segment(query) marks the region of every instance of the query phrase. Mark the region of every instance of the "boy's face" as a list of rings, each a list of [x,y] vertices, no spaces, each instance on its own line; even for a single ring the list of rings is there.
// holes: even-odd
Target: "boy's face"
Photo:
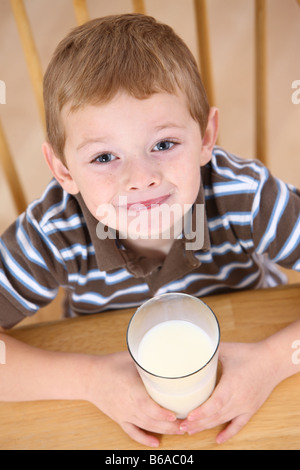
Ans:
[[[64,188],[69,192],[75,194],[80,192],[89,210],[96,218],[112,228],[123,232],[133,226],[136,219],[155,215],[155,211],[176,207],[182,209],[181,217],[195,201],[200,187],[200,167],[209,161],[214,143],[217,125],[216,109],[213,111],[214,117],[209,117],[209,125],[215,128],[202,138],[199,125],[191,116],[183,94],[173,95],[166,93],[155,94],[147,99],[140,100],[121,92],[111,101],[100,105],[89,105],[74,112],[63,109],[63,118],[66,135],[65,155],[67,168],[62,168],[62,164],[53,156],[50,166],[53,172]],[[160,233],[166,229],[162,216],[158,225]],[[177,216],[172,216],[166,224],[175,224]]]

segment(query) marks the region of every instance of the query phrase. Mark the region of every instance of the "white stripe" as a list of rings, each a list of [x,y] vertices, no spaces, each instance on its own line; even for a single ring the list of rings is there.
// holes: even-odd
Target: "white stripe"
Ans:
[[[43,227],[44,233],[49,234],[58,231],[68,230],[72,230],[75,228],[81,227],[83,224],[83,218],[77,215],[73,215],[68,219],[64,220],[56,219],[50,221],[45,225]]]
[[[18,264],[14,259],[7,249],[2,241],[0,241],[0,251],[3,259],[6,265],[9,269],[12,276],[13,276],[20,282],[25,285],[28,289],[41,296],[48,299],[54,299],[57,293],[57,289],[51,290],[44,287],[37,283],[35,279],[28,273],[22,268]]]
[[[239,242],[242,248],[247,251],[253,249],[254,247],[254,243],[253,239],[246,240],[240,239],[239,238]]]
[[[40,222],[41,227],[43,227],[50,221],[48,220],[54,217],[57,216],[65,210],[69,199],[69,194],[64,191],[63,192],[63,198],[61,202],[56,205],[52,206],[43,216]]]
[[[255,218],[259,211],[260,206],[261,202],[261,193],[265,183],[267,180],[269,176],[268,170],[265,167],[261,172],[261,179],[256,192],[253,203],[252,209],[253,219]]]
[[[228,252],[229,251],[231,251],[235,253],[241,253],[242,251],[242,249],[239,243],[237,243],[234,245],[228,242],[224,242],[223,244],[215,246],[212,246],[210,251],[213,253],[218,254],[224,254]]]
[[[132,277],[126,270],[122,270],[121,272],[110,274],[104,271],[96,270],[92,270],[94,271],[89,271],[86,275],[82,275],[79,273],[74,273],[69,275],[68,278],[69,282],[76,283],[81,286],[85,285],[90,281],[100,281],[100,280],[104,282],[108,285],[112,285],[117,284],[128,279]]]
[[[214,230],[218,228],[223,228],[228,229],[230,228],[230,224],[247,225],[251,223],[252,217],[251,213],[246,212],[240,213],[229,213],[229,212],[221,216],[212,219],[208,219],[208,225],[211,230]]]
[[[267,249],[269,245],[274,239],[276,235],[278,225],[280,221],[281,216],[286,206],[288,198],[288,190],[285,184],[279,180],[277,180],[279,185],[279,193],[275,202],[275,205],[272,212],[268,226],[265,233],[261,239],[257,249],[257,253],[264,253]]]
[[[80,295],[76,294],[72,294],[72,300],[77,303],[88,303],[96,305],[104,305],[109,302],[113,299],[119,296],[131,294],[144,293],[149,291],[149,288],[147,284],[140,284],[142,285],[135,286],[128,288],[115,291],[111,296],[105,297],[97,293],[92,292]]]
[[[48,247],[51,251],[53,255],[59,263],[64,265],[64,262],[61,255],[59,251],[53,243],[46,235],[33,215],[30,209],[27,210],[28,219],[31,224]]]
[[[297,222],[294,227],[285,244],[279,253],[274,259],[276,262],[281,260],[287,257],[299,246],[300,240],[300,215]]]
[[[36,305],[23,298],[13,287],[1,269],[0,271],[0,285],[2,285],[13,297],[16,301],[28,310],[32,312],[36,312],[37,311],[39,307]]]
[[[298,260],[294,265],[292,268],[293,270],[300,271],[300,260]]]
[[[224,196],[228,195],[246,193],[251,193],[256,191],[256,186],[250,186],[246,183],[235,181],[236,182],[217,183],[213,184],[211,188],[204,187],[204,192],[206,197],[216,196],[216,197],[224,195]]]
[[[252,190],[257,187],[259,183],[256,178],[250,176],[245,174],[240,173],[235,173],[232,168],[226,167],[221,166],[217,161],[215,155],[213,155],[212,160],[214,167],[215,172],[224,178],[225,177],[233,181],[239,181],[247,184],[250,188]],[[226,156],[226,160],[228,161],[230,165],[243,170],[246,165],[237,164],[233,162]]]
[[[71,260],[77,258],[75,257],[80,256],[84,259],[88,259],[88,255],[93,255],[95,254],[95,250],[93,245],[87,246],[79,244],[76,244],[69,247],[65,248],[61,250],[61,255],[65,261]]]
[[[253,160],[246,159],[236,156],[232,154],[228,154],[223,150],[220,148],[215,148],[213,152],[214,156],[220,155],[225,158],[228,164],[242,170],[246,167],[252,168],[250,169],[259,175],[261,172],[262,166],[261,168],[260,163]],[[217,168],[223,168],[219,164],[215,159],[216,167]]]
[[[17,233],[16,231],[17,239],[17,240],[23,252],[28,259],[38,265],[43,267],[44,269],[48,270],[48,268],[44,260],[38,251],[31,245],[30,241],[27,237],[27,232],[25,232],[24,228],[21,224],[23,223],[24,215],[23,213],[21,217],[20,215],[20,224],[18,224]]]

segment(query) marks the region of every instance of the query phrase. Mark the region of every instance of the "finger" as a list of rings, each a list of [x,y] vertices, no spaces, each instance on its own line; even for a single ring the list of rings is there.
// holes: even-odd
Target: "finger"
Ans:
[[[231,381],[227,379],[227,374],[223,372],[219,382],[215,388],[211,396],[201,405],[197,408],[190,412],[187,419],[191,422],[201,420],[212,417],[218,416],[224,409],[224,408],[228,408],[230,403],[232,399],[232,394]]]
[[[230,399],[223,395],[220,388],[217,394],[217,389],[209,400],[189,414],[186,420],[184,420],[180,426],[180,430],[192,434],[216,427],[229,421],[233,418],[232,411],[230,408]]]
[[[247,415],[240,415],[231,421],[231,423],[223,430],[217,435],[216,441],[219,445],[225,442],[237,434],[248,422],[251,416]]]
[[[120,426],[122,427],[122,428],[128,435],[130,437],[135,441],[145,446],[150,447],[158,447],[159,445],[159,439],[147,433],[141,429],[134,425],[130,423],[126,423]]]
[[[168,434],[172,435],[183,434],[179,427],[181,421],[177,420],[173,422],[171,422],[164,420],[158,420],[150,418],[147,415],[141,414],[132,416],[130,423],[146,431],[161,434]]]
[[[149,397],[149,398],[150,399],[145,402],[143,412],[150,418],[154,420],[160,421],[175,422],[176,420],[176,415],[175,413],[160,406],[153,400]]]
[[[209,420],[213,420],[217,419],[220,415],[224,413],[228,407],[230,400],[230,396],[226,393],[226,389],[224,390],[222,386],[218,386],[215,390],[212,396],[204,403],[201,406],[190,412],[187,418],[187,422],[191,422]]]

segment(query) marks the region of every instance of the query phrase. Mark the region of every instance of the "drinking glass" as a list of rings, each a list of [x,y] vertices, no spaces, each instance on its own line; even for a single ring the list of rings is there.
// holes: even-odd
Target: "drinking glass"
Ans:
[[[220,341],[220,327],[216,316],[209,306],[201,300],[191,295],[179,293],[170,293],[157,296],[147,301],[138,308],[130,320],[127,331],[127,345],[141,378],[148,393],[159,405],[173,411],[179,419],[184,419],[194,409],[207,400],[212,393],[216,383],[218,352]],[[160,339],[164,344],[159,344],[152,334],[154,344],[150,343],[149,356],[153,356],[157,350],[162,351],[158,362],[164,363],[164,347],[168,349],[168,338],[171,333],[170,328],[174,321],[187,322],[195,328],[199,327],[209,339],[211,348],[208,357],[206,352],[206,359],[201,358],[200,352],[193,357],[185,356],[185,351],[179,352],[181,361],[176,362],[183,362],[188,373],[174,374],[165,373],[161,375],[155,372],[155,367],[144,366],[141,357],[141,344],[145,335],[159,326],[164,328],[164,333],[160,335]],[[188,337],[184,338],[185,328],[182,329],[178,343],[190,341]],[[177,364],[172,364],[173,358],[171,357],[170,367]],[[189,361],[195,365],[189,367]],[[152,340],[149,335],[148,343]]]

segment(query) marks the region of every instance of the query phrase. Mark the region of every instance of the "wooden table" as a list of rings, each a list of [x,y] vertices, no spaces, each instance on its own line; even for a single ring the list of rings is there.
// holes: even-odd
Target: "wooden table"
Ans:
[[[79,401],[46,401],[26,403],[0,403],[0,449],[66,449],[145,450],[145,448],[133,441],[112,421],[91,404]],[[282,382],[274,391],[262,407],[241,432],[225,444],[219,446],[214,442],[219,427],[193,436],[162,436],[159,450],[230,449],[300,449],[300,373]],[[300,312],[300,284],[287,287],[206,297],[205,301],[212,307],[219,319],[223,341],[236,341],[249,342],[261,340],[299,318]],[[100,354],[105,354],[126,349],[126,329],[133,310],[124,310],[50,323],[17,328],[9,332],[12,336],[32,345],[52,350]]]

